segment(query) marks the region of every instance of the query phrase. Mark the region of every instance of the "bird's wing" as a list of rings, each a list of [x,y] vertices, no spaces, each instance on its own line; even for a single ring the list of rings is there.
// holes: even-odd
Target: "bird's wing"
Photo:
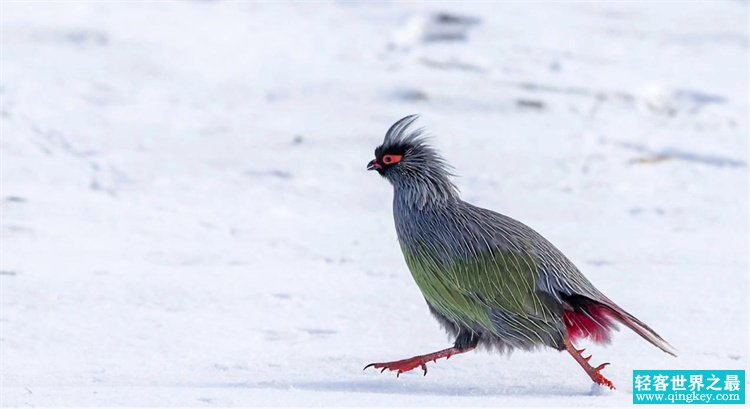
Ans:
[[[481,225],[485,234],[492,240],[487,247],[489,252],[502,254],[506,252],[510,252],[527,259],[533,264],[532,269],[525,278],[530,282],[534,282],[534,289],[543,293],[564,305],[566,296],[579,295],[599,301],[607,300],[603,295],[562,252],[540,234],[528,226],[514,219],[489,210],[469,205],[474,219]]]
[[[506,341],[511,346],[526,349],[542,344],[557,346],[561,343],[562,329],[559,314],[555,314],[535,288],[535,269],[534,260],[520,252],[508,251],[478,254],[470,258],[458,257],[451,260],[433,256],[436,252],[426,249],[404,249],[405,258],[415,280],[430,306],[450,321],[462,327],[480,332],[490,332]]]
[[[541,271],[546,267],[546,260],[538,255],[536,238],[527,232],[533,230],[514,220],[490,211],[467,205],[459,215],[441,226],[454,233],[436,235],[448,237],[444,240],[435,239],[421,240],[422,246],[403,246],[407,262],[414,277],[428,302],[437,310],[450,319],[469,328],[477,326],[491,329],[505,339],[516,338],[520,346],[542,343],[553,345],[559,344],[562,325],[560,318],[562,305],[542,289],[548,286]],[[553,281],[551,285],[562,288],[566,280]]]

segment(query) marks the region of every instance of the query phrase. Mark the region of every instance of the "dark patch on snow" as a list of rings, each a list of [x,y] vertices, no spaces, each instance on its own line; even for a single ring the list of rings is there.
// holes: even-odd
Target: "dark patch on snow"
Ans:
[[[116,193],[114,189],[103,186],[96,178],[94,178],[90,181],[89,188],[93,191],[99,192],[101,193],[105,193],[115,198],[116,194]]]
[[[468,30],[472,27],[479,24],[481,21],[480,19],[472,16],[462,15],[445,12],[439,12],[429,16],[425,24],[425,28],[422,39],[425,42],[456,41],[462,41],[468,39]]]
[[[628,210],[628,212],[632,215],[638,215],[650,213],[660,216],[663,216],[665,212],[662,208],[658,207],[656,207],[652,209],[648,209],[640,207],[633,207]]]
[[[318,336],[325,336],[332,335],[338,333],[338,331],[333,330],[329,329],[319,328],[301,328],[301,330],[306,332],[311,335]]]
[[[393,41],[388,44],[389,48],[395,50],[407,50],[411,47],[420,43],[424,44],[444,42],[456,42],[468,40],[469,34],[469,30],[480,23],[481,19],[471,16],[445,12],[433,12],[435,13],[418,14],[411,17],[399,31],[396,35]]]
[[[516,99],[516,106],[522,109],[529,110],[533,110],[542,111],[546,109],[546,105],[543,101],[539,100],[525,99]]]
[[[219,363],[217,363],[212,366],[216,369],[223,372],[233,370],[247,370],[249,369],[247,365],[241,364],[235,364],[231,365]]]
[[[329,257],[323,257],[324,261],[329,264],[337,263],[338,264],[344,264],[348,263],[352,261],[350,258],[344,257],[335,258]]]
[[[683,99],[687,99],[699,104],[721,104],[727,102],[727,99],[723,96],[705,93],[700,91],[681,89],[674,93],[675,97]]]
[[[705,165],[723,168],[732,168],[747,167],[746,162],[738,159],[717,155],[704,154],[686,151],[674,148],[667,148],[659,150],[653,150],[641,144],[629,143],[621,143],[617,145],[626,149],[635,151],[644,154],[630,160],[630,164],[652,164],[659,163],[671,160],[680,160]]]
[[[695,114],[701,111],[706,105],[715,104],[723,104],[727,102],[726,98],[722,96],[689,89],[678,89],[667,92],[664,96],[656,96],[653,98],[645,98],[644,102],[651,111],[656,114],[660,114],[672,117],[682,113]]]
[[[106,32],[95,30],[80,29],[82,30],[75,30],[67,32],[64,37],[69,42],[79,45],[87,45],[106,46],[109,42],[109,38]]]
[[[27,234],[33,234],[34,230],[30,228],[24,226],[12,224],[6,224],[4,225],[0,225],[1,228],[6,230],[10,233]]]
[[[110,41],[109,35],[103,31],[92,29],[81,28],[64,31],[44,31],[36,32],[31,35],[31,40],[41,43],[56,43],[71,44],[80,47],[103,47],[108,45]]]
[[[289,99],[289,93],[284,91],[268,91],[266,94],[266,101],[271,102],[275,102],[287,100]]]
[[[606,260],[601,260],[595,259],[593,260],[587,260],[586,263],[590,265],[597,266],[604,266],[613,265],[614,263],[610,261]]]
[[[426,58],[420,58],[419,62],[428,67],[437,69],[450,70],[455,70],[471,72],[484,72],[485,69],[477,65],[462,61],[454,59],[444,60],[442,61],[424,57]]]
[[[397,100],[410,102],[414,102],[425,101],[429,99],[427,93],[421,90],[414,88],[403,88],[395,90],[391,94],[391,98]]]
[[[248,176],[259,177],[270,177],[282,179],[290,179],[294,176],[289,172],[281,170],[276,169],[266,170],[259,170],[251,169],[243,171],[243,175],[244,174]]]
[[[282,339],[282,337],[280,333],[276,331],[272,330],[266,330],[262,332],[264,333],[264,339],[268,341],[278,341]]]

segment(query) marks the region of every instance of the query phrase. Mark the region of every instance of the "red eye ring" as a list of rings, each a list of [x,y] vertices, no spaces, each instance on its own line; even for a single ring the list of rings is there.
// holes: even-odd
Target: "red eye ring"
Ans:
[[[402,156],[403,155],[387,154],[389,155],[385,155],[381,158],[383,163],[388,165],[392,164],[397,163],[401,160]]]

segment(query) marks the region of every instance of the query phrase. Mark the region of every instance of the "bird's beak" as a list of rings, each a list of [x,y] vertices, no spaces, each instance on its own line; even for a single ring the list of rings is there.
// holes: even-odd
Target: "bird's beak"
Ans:
[[[381,169],[381,165],[378,163],[376,159],[372,159],[367,165],[367,170],[370,171],[372,170]]]

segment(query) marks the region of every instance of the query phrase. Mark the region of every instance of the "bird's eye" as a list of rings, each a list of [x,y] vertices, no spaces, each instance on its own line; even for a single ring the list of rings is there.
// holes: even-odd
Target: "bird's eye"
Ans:
[[[397,163],[401,160],[402,156],[403,155],[397,155],[389,154],[383,156],[382,160],[384,164],[388,164],[388,165]]]

